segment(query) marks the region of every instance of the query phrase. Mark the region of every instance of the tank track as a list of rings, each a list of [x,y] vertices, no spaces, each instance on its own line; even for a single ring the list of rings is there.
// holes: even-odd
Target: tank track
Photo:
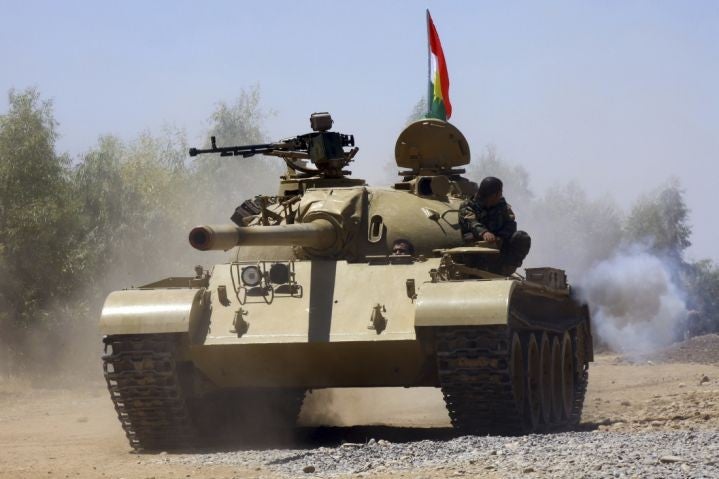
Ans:
[[[582,321],[578,327],[573,330],[572,340],[575,351],[575,361],[577,361],[577,374],[575,378],[574,397],[573,407],[568,419],[568,425],[572,427],[578,426],[580,422],[587,390],[588,386],[589,372],[589,363],[586,359],[586,342],[591,340],[591,335],[588,335],[585,329],[590,327],[588,321]]]
[[[437,363],[440,383],[450,417],[454,426],[463,432],[483,434],[514,434],[522,431],[521,414],[517,411],[512,391],[508,360],[509,344],[506,327],[491,327],[441,328],[436,330]]]
[[[567,427],[578,424],[580,419],[587,387],[588,371],[586,362],[582,368],[582,372],[575,377],[572,409],[567,418],[558,423],[542,425],[534,430],[526,416],[525,404],[518,404],[513,391],[510,367],[510,349],[512,330],[506,326],[441,327],[435,330],[435,340],[439,381],[451,421],[454,427],[464,433],[500,435],[515,435]]]
[[[104,338],[103,370],[109,392],[120,422],[132,448],[138,450],[182,450],[219,439],[233,440],[240,436],[258,434],[270,427],[281,428],[294,423],[300,411],[305,395],[305,390],[280,390],[264,391],[240,390],[220,391],[216,394],[191,398],[186,392],[191,391],[190,386],[194,372],[191,364],[178,362],[177,336],[169,334],[152,335],[117,335]]]
[[[576,379],[575,377],[574,400],[572,411],[568,420],[568,426],[577,426],[580,422],[588,385],[588,362],[583,365],[582,371]]]
[[[124,335],[104,337],[105,351],[103,358],[103,369],[109,392],[119,419],[131,446],[135,449],[157,450],[164,449],[176,449],[190,446],[195,435],[195,431],[181,385],[181,381],[176,360],[176,350],[175,337],[171,335]]]

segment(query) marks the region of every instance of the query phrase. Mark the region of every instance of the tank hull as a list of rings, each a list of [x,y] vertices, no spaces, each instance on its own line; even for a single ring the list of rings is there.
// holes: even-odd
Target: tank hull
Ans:
[[[438,257],[421,262],[373,264],[323,260],[246,262],[215,265],[206,286],[198,288],[160,288],[127,290],[110,294],[102,313],[101,330],[105,335],[134,334],[187,333],[188,343],[183,353],[216,387],[301,387],[310,388],[364,386],[439,386],[434,363],[435,348],[430,329],[440,327],[508,325],[517,330],[570,328],[583,318],[581,308],[563,291],[548,292],[515,278],[431,282],[429,271],[440,267]],[[293,275],[292,284],[242,287],[242,269],[252,265],[267,271],[277,264],[287,266]],[[414,291],[408,291],[408,282],[415,284]]]

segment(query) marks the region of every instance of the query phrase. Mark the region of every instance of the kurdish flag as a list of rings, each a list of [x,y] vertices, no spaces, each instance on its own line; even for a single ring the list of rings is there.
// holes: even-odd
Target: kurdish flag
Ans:
[[[444,120],[448,120],[452,114],[452,109],[449,97],[449,80],[446,63],[440,40],[428,9],[427,11],[428,53],[429,58],[428,61],[429,83],[428,88],[428,117]]]

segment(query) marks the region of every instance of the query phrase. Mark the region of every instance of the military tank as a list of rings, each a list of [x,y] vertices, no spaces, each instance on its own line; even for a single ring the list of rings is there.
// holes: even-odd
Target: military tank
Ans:
[[[110,395],[132,448],[161,451],[196,444],[230,423],[236,432],[249,428],[253,420],[292,427],[307,391],[323,388],[360,387],[441,387],[453,426],[465,434],[518,434],[567,428],[579,422],[593,353],[589,309],[575,298],[562,270],[547,267],[527,269],[526,276],[497,274],[498,245],[463,240],[458,214],[459,205],[476,191],[477,185],[463,177],[463,166],[470,162],[470,147],[460,130],[446,121],[426,119],[412,123],[399,135],[394,152],[402,180],[388,187],[371,187],[345,170],[358,151],[353,136],[331,131],[331,115],[321,112],[310,117],[313,132],[271,144],[218,147],[213,137],[210,149],[190,149],[190,156],[213,153],[225,156],[273,155],[288,165],[277,194],[252,198],[236,209],[230,224],[197,226],[189,234],[189,243],[198,250],[229,250],[228,262],[207,268],[197,267],[193,276],[167,278],[140,287],[111,293],[104,304],[100,323],[105,345],[104,371]],[[411,254],[393,254],[392,246],[399,240],[412,245]]]

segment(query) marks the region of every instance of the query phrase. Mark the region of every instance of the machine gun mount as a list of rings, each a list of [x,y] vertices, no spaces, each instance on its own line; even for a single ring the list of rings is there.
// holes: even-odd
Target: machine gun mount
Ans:
[[[330,131],[333,121],[330,114],[326,112],[314,113],[310,116],[310,121],[313,132],[286,139],[273,143],[218,147],[214,136],[211,137],[211,148],[205,149],[190,148],[189,155],[194,157],[201,154],[218,153],[222,156],[241,156],[245,158],[260,154],[280,157],[285,161],[293,176],[301,178],[306,177],[342,178],[351,173],[343,169],[351,162],[359,149],[355,145],[354,136]],[[312,162],[315,168],[308,167],[306,159]],[[344,147],[351,147],[347,152]]]

